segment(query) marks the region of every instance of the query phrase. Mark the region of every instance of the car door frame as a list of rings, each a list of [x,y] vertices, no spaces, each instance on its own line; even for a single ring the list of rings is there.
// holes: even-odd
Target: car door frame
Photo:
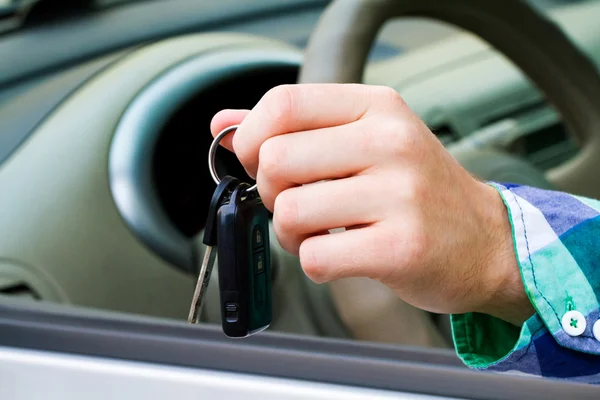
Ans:
[[[275,378],[359,388],[457,398],[500,399],[523,398],[523,394],[537,398],[564,396],[568,398],[598,398],[598,387],[591,385],[510,374],[503,374],[470,370],[464,366],[452,351],[441,349],[427,349],[336,339],[298,336],[267,331],[245,339],[231,339],[224,336],[219,326],[191,325],[186,322],[40,302],[5,298],[0,303],[0,347],[6,349],[34,350],[62,355],[86,356],[119,361],[129,361],[178,368],[217,371],[267,378]]]

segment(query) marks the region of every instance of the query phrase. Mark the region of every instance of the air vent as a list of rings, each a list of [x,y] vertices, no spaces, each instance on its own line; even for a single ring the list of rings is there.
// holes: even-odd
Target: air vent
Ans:
[[[547,170],[564,162],[575,155],[578,149],[576,145],[557,112],[548,104],[540,102],[526,105],[509,113],[498,114],[486,121],[482,128],[469,135],[468,145],[481,148],[486,147],[501,148],[528,160],[537,167],[543,170]]]
[[[562,122],[557,122],[524,135],[512,144],[511,150],[527,159],[540,169],[547,170],[560,164],[575,156],[578,150],[578,147],[569,134],[565,126]]]
[[[520,146],[524,154],[530,155],[550,147],[564,142],[570,139],[566,129],[563,123],[555,123],[528,134],[520,139]]]
[[[492,125],[496,123],[507,119],[518,118],[540,110],[548,107],[546,103],[541,101],[537,101],[535,102],[520,106],[519,108],[515,109],[514,108],[506,112],[499,113],[492,116],[481,122],[481,126],[485,126]]]

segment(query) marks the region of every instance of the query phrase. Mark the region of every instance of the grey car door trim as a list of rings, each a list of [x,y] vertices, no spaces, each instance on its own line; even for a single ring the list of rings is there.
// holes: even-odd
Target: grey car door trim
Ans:
[[[79,400],[102,400],[113,398],[132,400],[165,399],[188,400],[213,399],[234,399],[239,398],[269,400],[330,400],[334,399],[355,400],[411,400],[442,399],[440,397],[355,387],[348,385],[339,385],[270,377],[261,377],[257,379],[256,375],[189,368],[65,354],[0,347],[0,386],[3,398],[25,400],[42,399]],[[43,384],[31,384],[31,382],[43,382]]]
[[[217,326],[187,325],[183,322],[80,309],[41,303],[28,303],[16,301],[3,301],[0,305],[0,346],[4,346],[119,359],[175,366],[197,368],[354,386],[442,396],[485,399],[515,399],[527,394],[528,398],[598,398],[598,386],[512,375],[473,371],[461,366],[451,352],[328,339],[284,335],[267,332],[245,340],[232,340],[225,337]]]

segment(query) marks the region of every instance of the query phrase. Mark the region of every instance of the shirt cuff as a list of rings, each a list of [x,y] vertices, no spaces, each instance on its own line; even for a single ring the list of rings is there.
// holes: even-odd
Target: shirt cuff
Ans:
[[[547,331],[539,318],[535,314],[519,328],[514,325],[489,315],[478,313],[466,313],[464,314],[454,314],[450,316],[454,343],[457,354],[466,366],[475,369],[487,369],[503,371],[519,371],[524,373],[535,374],[539,372],[539,368],[535,368],[535,363],[524,362],[524,357],[529,351],[534,339]],[[519,355],[516,363],[514,355]]]
[[[473,368],[523,372],[537,375],[567,377],[600,376],[600,363],[600,325],[598,299],[600,292],[600,229],[600,202],[559,192],[539,189],[525,186],[490,183],[500,193],[507,208],[513,235],[513,240],[524,286],[536,313],[519,328],[489,315],[470,313],[451,316],[453,336],[457,353],[466,365]],[[566,367],[570,363],[577,364]]]

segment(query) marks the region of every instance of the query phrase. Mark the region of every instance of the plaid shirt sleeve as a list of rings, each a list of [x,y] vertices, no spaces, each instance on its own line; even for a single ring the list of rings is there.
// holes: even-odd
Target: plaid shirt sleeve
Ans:
[[[600,383],[600,323],[599,319],[600,287],[600,201],[558,192],[517,185],[489,183],[499,191],[507,208],[512,229],[514,243],[523,282],[536,313],[519,328],[489,315],[474,313],[451,315],[451,321],[455,345],[458,355],[468,367],[499,372],[517,372],[546,377],[591,383]]]

